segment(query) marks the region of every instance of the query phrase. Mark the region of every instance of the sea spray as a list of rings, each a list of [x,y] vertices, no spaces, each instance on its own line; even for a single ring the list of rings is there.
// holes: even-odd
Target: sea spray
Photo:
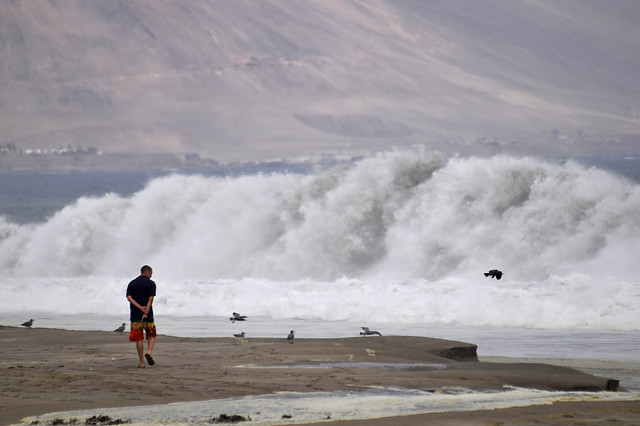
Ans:
[[[109,314],[122,305],[124,288],[143,263],[152,264],[159,285],[158,306],[168,315],[229,315],[229,306],[241,306],[255,315],[337,320],[361,318],[373,321],[563,328],[635,329],[639,314],[635,308],[640,300],[635,254],[640,242],[640,193],[638,186],[610,173],[569,163],[560,165],[529,158],[494,157],[447,160],[404,154],[384,154],[354,164],[311,175],[251,175],[232,178],[174,175],[154,179],[130,197],[112,194],[91,198],[80,198],[43,223],[18,225],[0,219],[0,307],[3,312],[31,311]],[[483,272],[496,267],[506,272],[501,281],[484,277]]]
[[[498,266],[515,278],[543,278],[555,273],[577,272],[604,253],[611,259],[616,253],[624,258],[630,243],[640,236],[640,191],[636,186],[607,172],[570,163],[560,166],[529,159],[498,157],[490,159],[453,159],[447,162],[395,154],[366,159],[350,168],[335,169],[318,175],[256,175],[231,178],[174,175],[153,180],[144,189],[125,199],[111,193],[99,198],[81,198],[42,224],[21,226],[2,223],[0,247],[0,270],[7,276],[81,276],[87,274],[127,274],[142,261],[164,267],[166,277],[223,278],[264,277],[275,279],[358,277],[413,278],[436,279],[443,276],[476,275],[481,269]],[[617,271],[608,271],[613,276],[635,266],[618,263]]]

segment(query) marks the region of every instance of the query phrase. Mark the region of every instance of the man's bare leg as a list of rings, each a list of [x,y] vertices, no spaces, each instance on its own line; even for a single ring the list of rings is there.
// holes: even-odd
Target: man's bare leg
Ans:
[[[152,354],[152,350],[154,346],[156,337],[152,337],[148,339],[148,347],[147,354],[151,355]]]
[[[137,341],[136,343],[136,347],[140,362],[139,367],[140,368],[141,368],[145,367],[144,354],[144,350],[143,341]]]

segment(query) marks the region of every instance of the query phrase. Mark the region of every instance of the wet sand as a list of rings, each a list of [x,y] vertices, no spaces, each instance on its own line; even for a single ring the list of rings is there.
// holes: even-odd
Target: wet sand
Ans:
[[[453,386],[479,390],[500,390],[506,385],[547,390],[588,391],[612,390],[617,383],[608,378],[589,375],[570,368],[534,363],[497,363],[477,362],[474,344],[421,337],[390,336],[331,339],[296,339],[294,344],[287,344],[286,339],[250,338],[187,338],[159,336],[154,351],[156,365],[138,370],[134,344],[129,342],[127,333],[73,331],[39,328],[30,329],[0,326],[0,387],[2,394],[0,405],[0,424],[18,423],[22,418],[60,411],[159,404],[269,394],[282,391],[304,392],[354,390],[380,385],[419,389],[436,389]],[[361,424],[489,424],[498,423],[519,424],[535,422],[550,424],[591,422],[640,424],[640,401],[589,402],[565,402],[548,405],[496,410],[426,414],[348,422],[350,426]],[[371,363],[416,364],[410,371],[373,368],[344,368],[345,363]],[[306,364],[337,363],[335,368],[304,368]],[[248,368],[254,366],[279,366],[289,368]]]

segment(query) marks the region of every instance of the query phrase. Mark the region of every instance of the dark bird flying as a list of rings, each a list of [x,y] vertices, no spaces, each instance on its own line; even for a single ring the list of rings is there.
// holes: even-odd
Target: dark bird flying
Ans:
[[[246,321],[247,316],[241,315],[239,313],[233,312],[232,314],[233,316],[229,318],[232,323],[235,323],[235,321]]]
[[[502,279],[503,273],[501,270],[493,269],[484,274],[486,278],[487,277],[495,278],[498,280]]]

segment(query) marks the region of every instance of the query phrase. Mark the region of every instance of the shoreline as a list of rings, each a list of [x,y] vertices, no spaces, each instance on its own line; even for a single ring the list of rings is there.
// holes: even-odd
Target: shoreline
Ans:
[[[0,424],[18,423],[21,419],[55,412],[92,409],[124,407],[268,395],[280,392],[322,392],[351,391],[377,386],[411,389],[440,389],[450,387],[496,392],[506,385],[551,391],[605,391],[613,385],[612,378],[593,376],[571,368],[547,364],[478,362],[474,357],[476,346],[469,343],[421,337],[398,336],[319,339],[297,339],[291,346],[282,338],[187,338],[159,335],[154,352],[155,366],[138,370],[134,344],[129,342],[127,333],[36,328],[30,329],[0,326],[0,363],[3,373],[0,377],[3,399],[0,414]],[[564,412],[576,416],[633,423],[640,421],[640,404],[635,401],[576,402],[495,410],[474,410],[472,415],[461,412],[410,415],[406,421],[418,424],[437,418],[443,424],[473,417],[481,423],[501,418],[506,412],[542,418]],[[365,368],[373,362],[399,366],[408,365],[407,369]],[[375,420],[367,419],[368,424],[385,424],[385,418]],[[323,368],[309,368],[323,363]],[[345,368],[350,362],[355,368]],[[354,425],[360,420],[349,420]]]

